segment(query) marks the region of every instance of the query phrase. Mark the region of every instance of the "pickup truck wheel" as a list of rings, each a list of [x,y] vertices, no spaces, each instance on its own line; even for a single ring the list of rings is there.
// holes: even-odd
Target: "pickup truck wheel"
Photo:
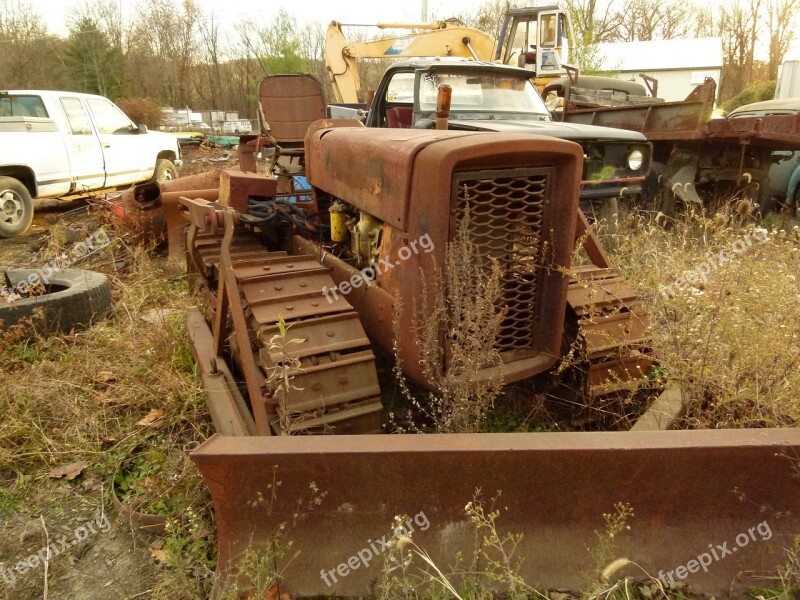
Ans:
[[[10,238],[23,234],[30,226],[33,216],[33,203],[28,189],[19,180],[9,177],[0,177],[0,238]]]
[[[0,294],[0,331],[35,315],[38,308],[43,312],[44,326],[49,331],[68,331],[79,325],[88,325],[94,318],[104,315],[110,311],[112,306],[111,286],[107,277],[100,273],[77,269],[68,269],[47,277],[46,293],[42,295],[8,302]],[[37,270],[29,269],[13,269],[7,271],[7,277],[13,287],[35,275],[35,281],[41,281],[45,274],[39,275]],[[0,272],[0,291],[6,291],[6,282]]]
[[[159,182],[171,181],[178,178],[178,173],[174,164],[169,159],[158,159],[156,166],[154,177],[154,181]]]

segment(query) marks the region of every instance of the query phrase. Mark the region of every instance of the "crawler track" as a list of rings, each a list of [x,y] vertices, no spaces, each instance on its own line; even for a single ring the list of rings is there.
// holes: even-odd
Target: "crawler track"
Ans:
[[[581,360],[587,364],[583,393],[588,405],[599,403],[610,396],[625,392],[634,391],[647,381],[648,374],[656,363],[648,328],[648,316],[641,304],[639,295],[627,285],[621,275],[612,269],[588,265],[574,268],[567,295],[568,304],[578,319],[578,336]]]
[[[381,429],[381,402],[374,355],[357,313],[343,296],[326,298],[322,290],[336,288],[329,269],[310,256],[268,251],[251,232],[238,228],[227,249],[221,233],[196,233],[193,238],[193,261],[212,292],[215,304],[219,306],[218,287],[223,259],[231,262],[234,285],[226,292],[238,298],[245,316],[250,348],[237,348],[239,355],[251,352],[257,368],[258,388],[266,391],[265,410],[273,433],[379,433]]]

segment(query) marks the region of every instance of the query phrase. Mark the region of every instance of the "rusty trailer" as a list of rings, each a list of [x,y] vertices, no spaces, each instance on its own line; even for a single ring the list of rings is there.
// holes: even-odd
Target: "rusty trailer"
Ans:
[[[552,95],[564,99],[564,107],[560,114],[562,120],[575,123],[598,125],[642,132],[653,145],[653,169],[647,194],[656,195],[660,189],[669,193],[660,206],[667,214],[674,212],[674,198],[697,205],[721,195],[742,192],[759,203],[762,214],[776,208],[769,186],[769,170],[774,161],[773,151],[800,150],[800,115],[771,115],[758,117],[712,118],[716,94],[716,83],[709,77],[683,101],[675,102],[639,102],[615,106],[576,107],[569,99],[569,85],[555,83],[545,90],[545,97]]]

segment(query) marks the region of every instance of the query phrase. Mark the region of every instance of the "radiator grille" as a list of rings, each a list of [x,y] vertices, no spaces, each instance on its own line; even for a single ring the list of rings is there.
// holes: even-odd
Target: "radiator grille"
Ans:
[[[536,350],[537,306],[537,279],[541,265],[543,224],[545,208],[549,197],[549,184],[554,173],[551,168],[538,168],[460,173],[453,175],[453,196],[451,228],[451,239],[455,234],[467,206],[470,214],[470,238],[477,246],[480,256],[497,259],[503,270],[502,291],[502,305],[506,307],[506,314],[498,339],[498,349],[502,352],[524,350]]]

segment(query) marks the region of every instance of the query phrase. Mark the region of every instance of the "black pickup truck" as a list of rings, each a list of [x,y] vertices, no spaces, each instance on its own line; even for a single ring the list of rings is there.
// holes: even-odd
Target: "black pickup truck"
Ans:
[[[383,75],[365,119],[367,127],[434,128],[438,88],[439,84],[449,84],[452,89],[449,129],[504,132],[526,132],[574,141],[584,148],[581,200],[583,211],[604,218],[604,212],[615,214],[617,198],[640,193],[650,166],[651,146],[641,133],[620,129],[553,121],[541,97],[530,80],[530,72],[516,67],[459,59],[421,59],[394,63]]]

